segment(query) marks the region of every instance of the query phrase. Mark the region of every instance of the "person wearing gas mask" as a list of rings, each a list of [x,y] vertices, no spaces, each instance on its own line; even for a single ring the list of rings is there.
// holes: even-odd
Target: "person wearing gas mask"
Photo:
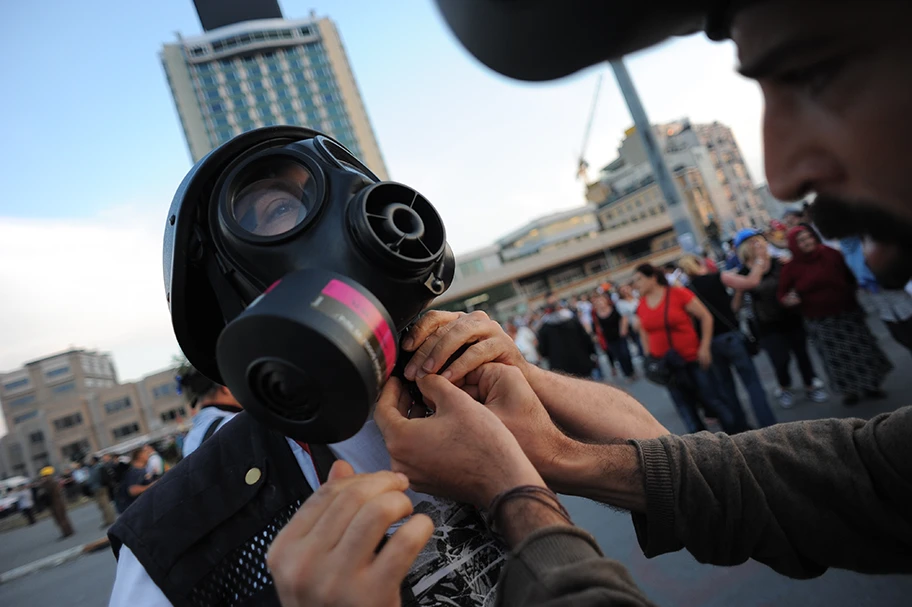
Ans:
[[[831,566],[867,573],[912,573],[912,406],[868,419],[831,419],[782,424],[733,436],[718,434],[671,435],[635,400],[611,388],[547,372],[528,366],[497,325],[482,314],[431,312],[415,325],[405,342],[408,349],[417,349],[404,376],[434,379],[444,361],[466,344],[473,344],[440,375],[466,387],[456,391],[440,386],[434,405],[443,415],[408,420],[395,405],[397,394],[381,400],[383,429],[395,466],[424,491],[465,498],[464,486],[479,485],[479,461],[440,457],[456,439],[447,440],[446,424],[459,412],[459,426],[470,427],[492,412],[508,427],[545,482],[558,491],[584,496],[630,510],[643,551],[649,556],[687,548],[700,562],[732,566],[753,558],[795,579],[815,577]],[[731,37],[738,46],[742,73],[758,81],[765,98],[764,135],[768,183],[775,197],[791,201],[816,192],[811,212],[816,226],[828,237],[865,236],[867,264],[885,286],[902,287],[912,275],[912,190],[909,186],[907,143],[912,133],[906,115],[912,103],[912,48],[905,24],[912,15],[912,5],[904,1],[761,0],[711,3],[683,1],[658,7],[599,0],[562,5],[542,2],[530,7],[492,1],[437,0],[442,12],[462,42],[483,62],[506,75],[533,80],[551,79],[704,27],[713,38]],[[643,604],[614,562],[600,557],[592,539],[557,522],[506,566],[504,584],[505,604],[606,604],[607,592],[622,592],[626,606]],[[480,386],[492,363],[516,367],[522,376],[494,402]],[[524,461],[504,458],[498,469],[523,469]],[[546,30],[558,39],[542,47],[539,33]],[[547,509],[526,498],[526,508]],[[477,397],[489,406],[481,407],[465,397]]]
[[[382,388],[401,361],[397,338],[422,309],[451,284],[456,264],[441,219],[429,201],[406,185],[381,181],[337,141],[308,129],[287,126],[258,129],[238,136],[197,162],[178,189],[165,224],[164,266],[166,294],[177,339],[190,364],[212,382],[224,385],[243,408],[129,507],[108,534],[119,563],[110,605],[278,605],[279,599],[271,572],[285,559],[266,560],[273,539],[325,482],[326,494],[338,498],[315,526],[312,508],[301,511],[290,531],[311,545],[325,546],[327,562],[337,563],[338,546],[321,543],[341,530],[351,529],[360,558],[344,558],[335,575],[374,600],[394,594],[406,605],[453,604],[488,605],[505,558],[505,546],[489,533],[480,515],[470,506],[408,490],[408,484],[389,471],[390,459],[370,412]],[[391,565],[369,579],[361,571],[365,555]],[[400,520],[413,512],[412,523]]]
[[[176,378],[178,394],[185,394],[192,409],[199,409],[192,419],[192,425],[183,442],[182,457],[187,457],[216,432],[225,423],[244,409],[227,387],[218,384],[203,375],[189,364],[185,364],[179,370]]]

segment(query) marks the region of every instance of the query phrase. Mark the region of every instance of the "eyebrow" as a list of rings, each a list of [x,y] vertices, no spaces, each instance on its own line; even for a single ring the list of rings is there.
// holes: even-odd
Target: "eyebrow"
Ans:
[[[782,63],[808,53],[816,51],[837,40],[836,36],[827,35],[808,38],[803,38],[787,41],[768,50],[758,58],[739,67],[737,71],[744,77],[756,80],[766,77],[775,72]]]

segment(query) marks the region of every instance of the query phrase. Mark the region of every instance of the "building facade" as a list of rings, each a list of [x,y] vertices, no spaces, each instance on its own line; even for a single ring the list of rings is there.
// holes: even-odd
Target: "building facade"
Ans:
[[[129,439],[158,431],[175,429],[191,414],[183,398],[176,394],[173,368],[151,375],[135,383],[119,384],[110,354],[75,349],[27,363],[20,368],[0,375],[0,398],[6,422],[8,434],[0,439],[0,470],[9,475],[35,476],[40,469],[47,465],[58,467]]]
[[[193,37],[178,37],[177,42],[164,45],[160,55],[192,159],[196,162],[212,149],[241,133],[264,126],[289,124],[311,128],[332,135],[347,147],[382,179],[388,179],[388,174],[338,31],[331,20],[312,16],[303,20],[259,19],[229,23]],[[232,19],[221,14],[211,15],[200,13],[212,23],[220,24]]]
[[[738,145],[730,128],[718,122],[707,124],[696,124],[691,127],[699,141],[709,152],[710,159],[716,171],[717,180],[722,187],[731,205],[737,229],[749,227],[762,229],[770,224],[771,216],[763,200],[759,197]],[[684,127],[680,122],[669,126],[676,129]],[[686,120],[681,123],[690,124]]]
[[[725,234],[729,235],[744,227],[765,227],[770,219],[767,206],[756,191],[731,130],[720,123],[692,125],[687,118],[676,122],[653,127],[656,139],[674,176],[679,194],[698,233],[698,240],[705,240],[704,228],[713,220]],[[626,209],[620,222],[641,218],[643,212],[665,212],[665,200],[656,184],[643,144],[635,129],[630,128],[618,148],[618,158],[601,170],[598,180],[587,187],[587,200],[597,206],[602,224],[608,227],[618,222],[604,221],[607,207]],[[620,200],[626,198],[635,204],[638,200],[642,208],[625,208]]]
[[[646,262],[660,264],[676,259],[681,253],[667,213],[650,215],[646,218],[607,230],[601,228],[593,206],[587,206],[543,217],[532,221],[502,238],[494,245],[457,256],[457,266],[454,281],[450,288],[432,303],[432,308],[466,312],[481,310],[502,321],[513,315],[522,314],[543,304],[549,293],[564,298],[591,292],[604,282],[617,282],[629,279],[637,265]]]

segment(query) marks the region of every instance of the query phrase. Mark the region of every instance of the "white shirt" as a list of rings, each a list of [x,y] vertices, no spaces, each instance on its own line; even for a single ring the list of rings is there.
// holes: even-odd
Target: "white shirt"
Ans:
[[[155,451],[153,454],[149,456],[146,467],[146,472],[154,478],[164,474],[164,466],[162,457]]]
[[[184,439],[182,451],[182,456],[187,457],[199,447],[203,439],[211,424],[220,419],[221,423],[216,429],[216,431],[222,427],[226,421],[241,411],[228,411],[222,410],[214,406],[204,406],[193,418],[191,427]]]
[[[478,605],[493,604],[498,573],[506,557],[505,547],[490,536],[485,529],[474,524],[478,517],[470,517],[474,508],[424,494],[407,491],[416,512],[430,515],[435,527],[435,534],[416,560],[407,577],[407,581],[416,597],[425,597],[441,604]],[[128,547],[122,546],[109,607],[170,607],[171,603],[149,576]],[[351,464],[357,474],[390,469],[390,458],[375,423],[370,419],[358,434],[346,441],[329,446],[336,457]],[[310,456],[294,441],[286,439],[310,487],[319,487],[319,481]]]
[[[32,508],[34,505],[33,495],[31,489],[27,488],[23,488],[17,492],[17,501],[19,509],[25,509]]]
[[[540,359],[536,346],[536,337],[534,332],[527,326],[518,327],[514,341],[524,358],[530,363],[537,364]]]

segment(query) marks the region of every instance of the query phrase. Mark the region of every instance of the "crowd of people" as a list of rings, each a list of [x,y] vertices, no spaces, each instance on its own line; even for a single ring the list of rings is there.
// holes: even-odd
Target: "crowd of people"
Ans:
[[[882,383],[893,366],[868,328],[866,312],[859,302],[860,291],[900,345],[911,348],[912,296],[904,289],[883,289],[865,264],[858,238],[825,243],[804,209],[788,211],[782,220],[773,220],[767,230],[743,229],[719,248],[719,257],[687,254],[661,268],[646,264],[637,267],[630,282],[621,285],[601,284],[596,290],[561,299],[549,294],[543,308],[507,321],[505,327],[528,362],[580,377],[601,378],[604,374],[632,381],[638,379],[637,361],[649,379],[665,385],[688,433],[706,429],[706,420],[715,420],[725,432],[734,433],[752,428],[739,401],[734,374],[742,381],[757,428],[769,426],[777,421],[752,357],[764,351],[777,375],[774,399],[782,409],[793,408],[800,391],[793,387],[791,360],[796,361],[806,399],[819,404],[831,397],[808,352],[809,342],[817,349],[830,390],[840,395],[845,406],[852,406],[864,399],[885,399]]]
[[[177,433],[157,442],[140,445],[121,455],[110,452],[88,456],[71,463],[59,471],[52,466],[44,466],[35,480],[22,480],[10,493],[16,497],[16,509],[29,525],[34,525],[38,514],[47,510],[61,532],[61,540],[76,533],[67,509],[86,500],[95,502],[101,515],[101,528],[106,529],[113,525],[118,515],[134,502],[139,495],[160,478],[181,459],[180,447],[184,435]]]

